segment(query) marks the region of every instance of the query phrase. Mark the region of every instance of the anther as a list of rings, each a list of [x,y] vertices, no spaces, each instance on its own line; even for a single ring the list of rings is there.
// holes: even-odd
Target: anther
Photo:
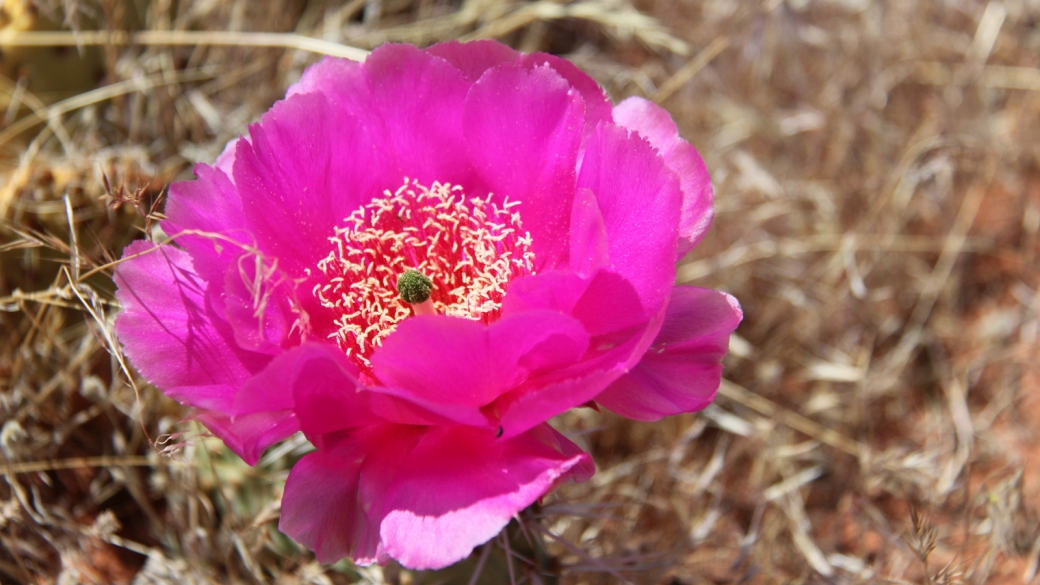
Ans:
[[[499,203],[487,198],[469,198],[461,187],[435,182],[429,187],[408,180],[394,192],[388,191],[350,214],[331,239],[331,252],[316,265],[320,271],[313,290],[314,297],[328,310],[339,330],[330,335],[366,375],[371,373],[370,353],[406,318],[425,315],[448,315],[489,324],[498,318],[507,285],[515,278],[535,273],[530,234],[523,229],[519,214],[512,211],[517,204],[504,199]]]

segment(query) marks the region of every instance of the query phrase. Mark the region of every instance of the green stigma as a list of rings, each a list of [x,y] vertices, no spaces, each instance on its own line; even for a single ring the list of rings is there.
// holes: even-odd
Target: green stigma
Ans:
[[[433,283],[431,279],[415,269],[408,269],[397,278],[396,288],[404,302],[414,305],[422,303],[429,299],[433,288]]]

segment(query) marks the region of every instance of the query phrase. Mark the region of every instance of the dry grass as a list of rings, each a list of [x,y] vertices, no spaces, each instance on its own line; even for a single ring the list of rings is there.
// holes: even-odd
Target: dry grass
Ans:
[[[0,582],[55,583],[381,583],[745,583],[1035,583],[1040,556],[1040,345],[1040,246],[1040,5],[1036,1],[702,0],[600,0],[517,2],[498,0],[356,0],[180,1],[51,0],[39,3],[35,24],[1,19],[0,138],[0,446],[4,467],[0,495]],[[600,473],[587,484],[567,487],[451,574],[417,575],[395,568],[322,567],[274,530],[286,469],[307,445],[289,441],[252,470],[181,419],[183,411],[125,368],[112,335],[111,262],[155,217],[165,184],[190,176],[190,162],[210,159],[283,93],[321,46],[303,36],[365,49],[390,40],[427,44],[446,39],[495,37],[523,49],[566,54],[605,85],[615,99],[641,94],[659,100],[704,154],[717,186],[717,219],[707,241],[680,266],[680,281],[727,290],[741,299],[747,317],[734,338],[721,397],[707,411],[647,425],[584,409],[561,421],[594,456]],[[145,33],[86,36],[82,49],[29,44],[68,44],[68,34],[46,39],[12,29],[117,30],[128,27]],[[27,2],[4,0],[9,17]],[[293,33],[255,38],[250,32]]]

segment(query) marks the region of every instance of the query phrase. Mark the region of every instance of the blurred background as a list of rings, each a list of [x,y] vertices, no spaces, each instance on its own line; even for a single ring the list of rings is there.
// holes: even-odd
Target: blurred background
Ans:
[[[1,583],[638,583],[678,585],[748,583],[1036,584],[1040,551],[1040,266],[1040,3],[1036,0],[538,0],[1,0],[0,7],[0,571]],[[568,414],[560,426],[594,455],[599,473],[587,484],[565,486],[463,565],[438,573],[321,564],[276,531],[280,491],[291,463],[309,448],[302,440],[289,440],[251,469],[183,417],[186,412],[123,366],[110,326],[115,312],[110,262],[162,214],[161,196],[170,181],[190,179],[193,161],[211,161],[325,52],[349,56],[386,42],[431,43],[493,37],[523,50],[567,56],[600,82],[616,101],[637,94],[662,104],[705,158],[716,188],[716,221],[706,240],[678,267],[679,282],[725,290],[741,300],[746,318],[733,338],[720,397],[706,411],[643,424],[586,409]]]

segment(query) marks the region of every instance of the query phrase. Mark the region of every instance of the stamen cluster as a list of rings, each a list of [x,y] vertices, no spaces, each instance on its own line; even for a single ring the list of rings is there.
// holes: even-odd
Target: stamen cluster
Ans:
[[[489,323],[497,319],[507,284],[514,278],[534,272],[530,233],[523,230],[519,213],[512,210],[518,202],[494,203],[490,194],[484,198],[467,198],[461,187],[434,182],[429,188],[408,179],[396,192],[384,191],[384,195],[354,211],[329,240],[335,246],[317,266],[328,281],[314,286],[313,293],[321,304],[334,312],[338,330],[330,336],[366,373],[371,373],[369,355],[394,329],[396,324],[413,314],[411,306],[400,297],[396,281],[407,270],[417,270],[434,283],[430,299],[438,313]]]

